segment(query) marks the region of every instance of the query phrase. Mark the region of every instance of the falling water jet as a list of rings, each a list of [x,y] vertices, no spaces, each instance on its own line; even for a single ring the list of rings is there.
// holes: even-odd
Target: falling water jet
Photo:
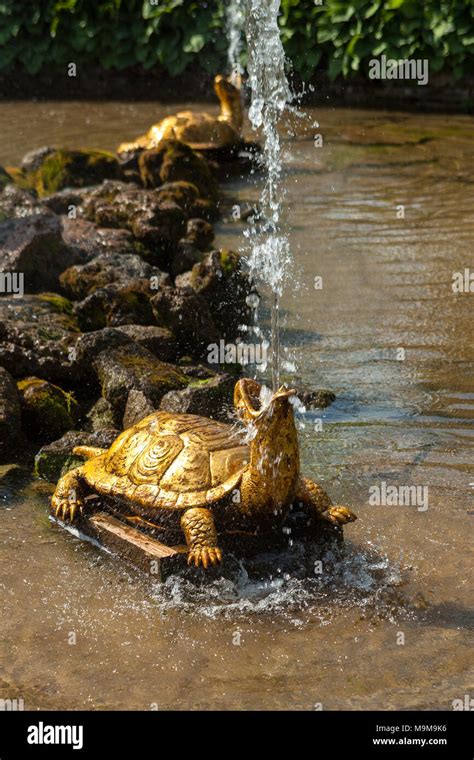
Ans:
[[[228,41],[228,62],[230,74],[230,81],[236,86],[240,88],[242,77],[242,68],[240,60],[242,49],[242,39],[245,23],[245,15],[244,0],[230,0],[226,13],[226,26]]]
[[[252,277],[268,286],[271,291],[271,345],[272,387],[275,392],[279,386],[280,370],[279,304],[291,257],[288,240],[280,226],[280,215],[284,191],[281,185],[282,161],[278,126],[291,99],[291,94],[285,71],[285,56],[280,37],[278,21],[281,0],[246,0],[246,32],[248,63],[248,82],[251,92],[251,102],[249,116],[253,129],[261,131],[263,140],[262,161],[266,176],[260,202],[263,221],[260,227],[249,232],[252,243],[249,264]]]

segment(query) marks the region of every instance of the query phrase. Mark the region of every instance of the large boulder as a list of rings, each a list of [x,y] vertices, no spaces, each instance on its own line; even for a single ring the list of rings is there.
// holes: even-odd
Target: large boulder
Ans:
[[[142,246],[137,252],[159,266],[167,269],[174,248],[179,240],[186,232],[186,214],[182,207],[170,197],[164,197],[153,191],[146,191],[135,186],[116,182],[105,182],[89,195],[84,207],[84,213],[88,219],[103,227],[124,228],[132,232],[136,242]]]
[[[178,347],[176,339],[172,332],[167,328],[154,325],[144,326],[143,325],[120,325],[115,329],[124,334],[131,340],[145,348],[162,361],[167,362],[173,362],[177,359],[178,353]]]
[[[145,187],[158,187],[165,183],[180,181],[185,181],[193,184],[198,190],[200,197],[214,201],[218,198],[218,189],[216,180],[212,173],[206,160],[195,152],[188,146],[176,140],[170,140],[162,143],[158,148],[143,151],[139,157],[138,162],[141,179]]]
[[[85,297],[82,301],[75,303],[74,312],[81,330],[85,332],[99,330],[107,326],[113,326],[126,325],[131,323],[141,325],[152,325],[156,323],[150,300],[150,288],[148,280],[136,280],[129,283],[114,283],[110,285],[96,290]]]
[[[109,448],[121,431],[112,428],[93,433],[78,431],[70,431],[60,438],[42,447],[35,458],[35,471],[38,476],[48,481],[55,482],[68,471],[83,464],[84,460],[73,454],[73,448],[80,445],[88,445],[100,448]]]
[[[151,300],[154,313],[157,323],[169,327],[176,337],[182,353],[188,353],[192,356],[201,356],[205,354],[208,344],[218,342],[220,334],[212,318],[208,304],[206,300],[191,290],[186,291],[164,286]]]
[[[187,231],[184,239],[200,250],[206,252],[214,239],[214,228],[209,222],[203,219],[195,218],[190,218],[187,223]]]
[[[216,325],[219,325],[223,337],[234,341],[240,333],[239,326],[248,324],[251,317],[247,299],[251,292],[251,286],[248,276],[243,269],[241,256],[233,251],[221,250],[216,250],[205,256],[202,261],[195,264],[190,272],[176,278],[176,285],[185,290],[190,288],[198,295],[206,301],[210,313]]]
[[[136,254],[136,245],[132,234],[124,229],[102,228],[83,218],[70,218],[62,215],[61,222],[63,239],[68,248],[76,252],[80,261],[84,263],[90,261],[100,255]]]
[[[3,271],[23,275],[24,292],[31,293],[38,292],[42,290],[56,289],[59,275],[67,268],[81,260],[80,253],[67,247],[62,237],[62,231],[60,219],[52,214],[48,213],[0,222],[0,257]]]
[[[106,151],[81,149],[77,150],[64,150],[55,150],[51,153],[47,153],[36,168],[24,172],[28,184],[35,189],[40,198],[69,187],[84,187],[102,182],[105,179],[121,179],[122,171],[115,155]]]
[[[37,295],[27,295],[20,299],[9,297],[0,298],[0,365],[9,371],[15,378],[33,375],[59,383],[65,381],[69,382],[71,378],[71,352],[78,337],[79,329],[72,312],[72,304],[66,299],[54,293],[45,293]]]
[[[119,283],[125,286],[129,286],[131,282],[138,280],[144,280],[146,289],[149,289],[152,282],[156,291],[162,285],[171,285],[169,276],[147,263],[136,254],[110,253],[101,254],[85,264],[73,266],[63,272],[60,278],[61,285],[67,295],[73,299],[82,299],[100,288]]]
[[[129,393],[132,389],[141,391],[153,405],[158,406],[162,398],[168,391],[186,387],[187,380],[184,374],[175,366],[158,360],[153,354],[137,344],[131,343],[126,345],[108,349],[100,353],[95,359],[93,363],[98,376],[102,391],[102,395],[108,400],[112,407],[123,415]]]
[[[20,401],[16,384],[10,375],[4,368],[0,367],[0,462],[4,462],[12,458],[12,449],[15,449],[21,436],[21,414]]]
[[[59,387],[37,377],[28,377],[18,382],[17,386],[20,398],[23,431],[28,435],[44,441],[51,441],[74,427],[80,416],[80,408],[72,394],[64,391]]]
[[[186,389],[169,391],[161,400],[160,410],[176,413],[182,413],[195,414],[227,422],[229,421],[230,413],[233,408],[233,394],[235,383],[235,378],[224,374],[205,379],[191,381]]]

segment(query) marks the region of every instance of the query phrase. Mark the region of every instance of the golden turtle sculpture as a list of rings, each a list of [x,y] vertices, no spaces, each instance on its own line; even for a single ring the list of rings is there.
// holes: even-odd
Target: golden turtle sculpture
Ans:
[[[243,143],[241,133],[243,122],[243,114],[240,90],[226,78],[219,74],[214,81],[214,89],[220,101],[220,112],[217,117],[209,114],[190,111],[180,112],[173,116],[167,117],[151,127],[147,133],[128,143],[122,143],[117,149],[118,154],[126,153],[139,149],[150,149],[158,147],[162,141],[174,139],[185,143],[195,150],[207,150],[215,148],[230,147]]]
[[[236,426],[189,414],[175,414],[157,411],[122,433],[108,450],[79,445],[73,452],[88,459],[85,464],[69,472],[59,480],[51,502],[56,515],[72,521],[83,509],[87,492],[100,494],[123,502],[138,516],[154,523],[182,529],[189,549],[188,562],[206,567],[221,561],[216,525],[221,529],[269,530],[284,521],[294,501],[299,502],[313,516],[340,526],[356,519],[354,513],[345,506],[333,506],[326,492],[314,482],[300,475],[298,442],[291,397],[297,392],[283,386],[263,404],[260,384],[250,379],[241,379],[235,384],[234,404],[239,415],[246,425],[247,443]]]

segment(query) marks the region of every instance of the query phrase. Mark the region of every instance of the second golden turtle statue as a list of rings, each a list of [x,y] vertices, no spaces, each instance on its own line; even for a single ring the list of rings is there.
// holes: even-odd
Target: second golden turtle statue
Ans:
[[[242,143],[242,137],[243,113],[240,90],[224,76],[218,74],[214,81],[214,89],[220,102],[220,112],[218,116],[192,111],[184,111],[165,118],[151,127],[146,134],[142,135],[127,143],[122,143],[117,149],[118,154],[126,153],[140,149],[149,149],[156,148],[164,141],[172,139],[182,141],[195,150],[205,150],[236,146]]]

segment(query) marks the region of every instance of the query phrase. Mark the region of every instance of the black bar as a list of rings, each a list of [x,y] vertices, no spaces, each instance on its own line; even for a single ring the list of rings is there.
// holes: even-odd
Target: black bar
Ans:
[[[198,756],[224,757],[228,751],[235,757],[239,751],[248,755],[262,748],[267,757],[274,748],[282,754],[284,746],[293,757],[302,752],[312,758],[329,754],[340,759],[346,751],[349,759],[356,752],[372,758],[451,758],[455,760],[472,760],[472,715],[470,711],[341,712],[166,712],[88,712],[20,711],[0,713],[0,760],[16,760],[23,757],[91,758],[118,757],[160,756],[168,752]],[[45,743],[51,738],[73,742],[56,744]],[[43,740],[42,744],[28,743],[32,740]],[[63,732],[56,727],[66,727]]]

